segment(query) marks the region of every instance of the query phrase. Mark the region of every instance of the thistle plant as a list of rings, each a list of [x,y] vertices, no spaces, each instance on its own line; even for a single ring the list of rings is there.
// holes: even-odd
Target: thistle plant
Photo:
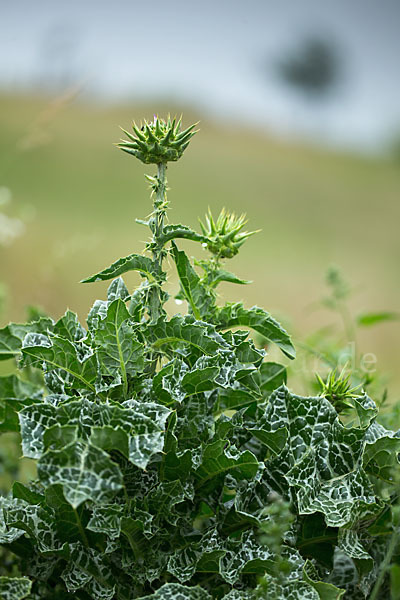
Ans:
[[[291,336],[266,310],[237,302],[218,305],[219,282],[247,283],[224,268],[224,261],[233,257],[252,234],[244,232],[245,219],[223,211],[215,221],[209,211],[200,232],[166,220],[167,163],[181,158],[195,132],[195,125],[181,131],[181,122],[156,118],[127,134],[120,148],[147,164],[155,164],[158,172],[148,175],[153,201],[151,216],[138,222],[150,228],[150,239],[141,255],[133,252],[83,282],[111,281],[106,299],[94,301],[84,328],[70,310],[56,322],[45,316],[20,324],[11,323],[0,331],[0,360],[15,361],[14,374],[0,378],[0,431],[20,432],[23,455],[37,462],[37,479],[26,485],[15,482],[9,494],[0,498],[0,597],[6,600],[214,600],[367,598],[379,571],[385,545],[393,530],[389,519],[391,496],[378,496],[376,482],[381,479],[388,487],[400,447],[400,434],[378,425],[376,404],[363,393],[353,399],[358,423],[343,425],[327,395],[300,397],[286,387],[286,366],[269,361],[265,352],[254,345],[249,330],[261,335],[281,350],[286,361],[296,358]],[[168,317],[164,306],[168,296],[165,290],[167,255],[177,274],[185,312]],[[200,244],[210,255],[194,263],[179,246],[181,238]],[[135,290],[128,290],[121,276],[130,271],[137,271],[143,280]],[[379,589],[385,594],[385,581],[379,581]]]

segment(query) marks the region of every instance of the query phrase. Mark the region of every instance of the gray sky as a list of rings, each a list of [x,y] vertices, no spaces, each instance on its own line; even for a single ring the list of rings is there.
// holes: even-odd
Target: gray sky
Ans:
[[[132,99],[155,95],[197,105],[221,118],[236,118],[287,134],[295,133],[324,138],[331,143],[369,148],[400,132],[400,0],[240,0],[159,1],[112,0],[0,0],[0,87],[13,90],[35,86],[54,88],[66,81],[85,81],[85,93],[107,100]],[[342,61],[342,81],[330,98],[323,102],[308,102],[277,80],[274,62],[302,39],[315,33],[328,38],[337,45]]]

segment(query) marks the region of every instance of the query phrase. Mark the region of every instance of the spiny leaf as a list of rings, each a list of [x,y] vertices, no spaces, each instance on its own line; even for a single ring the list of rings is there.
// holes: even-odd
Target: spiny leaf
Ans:
[[[375,419],[378,413],[378,409],[375,403],[368,395],[364,393],[364,394],[356,397],[352,399],[352,404],[354,405],[359,421],[361,428],[368,428]]]
[[[95,391],[94,382],[97,376],[96,359],[88,348],[88,355],[81,360],[78,355],[77,348],[73,343],[66,339],[55,335],[48,337],[41,334],[30,334],[25,337],[22,352],[24,359],[24,364],[36,366],[44,362],[48,371],[56,369],[62,371],[66,377],[71,379],[68,382],[69,386],[87,389],[91,391]]]
[[[238,277],[232,273],[222,269],[218,269],[215,274],[212,282],[213,286],[221,282],[227,282],[242,285],[246,285],[251,283],[251,281],[242,279]]]
[[[132,254],[127,257],[121,258],[115,262],[109,267],[92,276],[82,280],[81,283],[90,283],[99,281],[103,281],[116,278],[124,273],[131,271],[138,271],[144,277],[151,281],[154,280],[156,273],[155,267],[153,262],[150,258],[136,254]]]
[[[172,244],[172,251],[184,296],[194,316],[198,320],[206,316],[214,302],[214,298],[212,296],[202,284],[199,277],[192,266],[184,251],[179,251],[175,244]]]
[[[40,460],[38,464],[38,472],[42,482],[46,485],[60,484],[63,488],[65,498],[75,509],[86,500],[91,500],[95,503],[101,504],[110,502],[118,491],[123,488],[123,481],[121,473],[118,467],[109,457],[107,453],[94,446],[78,441],[67,446],[61,450],[49,450]]]
[[[88,542],[84,531],[84,527],[82,522],[85,518],[83,511],[83,507],[79,507],[75,509],[67,502],[64,496],[63,490],[61,485],[50,485],[46,491],[46,504],[53,510],[56,517],[55,524],[59,538],[64,542],[73,542],[80,540],[84,545]]]
[[[7,360],[16,357],[21,351],[22,344],[25,337],[28,333],[39,333],[46,334],[53,329],[54,324],[52,320],[47,318],[42,318],[38,321],[23,324],[11,323],[0,330],[0,360]]]
[[[28,596],[31,590],[32,582],[28,578],[24,577],[19,578],[15,577],[6,577],[0,576],[0,597],[4,600],[22,600]]]
[[[363,546],[360,537],[356,531],[351,529],[341,528],[338,534],[338,547],[345,552],[346,555],[358,561],[366,561],[367,565],[362,568],[368,571],[372,568],[373,561],[371,556]]]
[[[246,479],[250,479],[254,476],[258,469],[258,460],[250,451],[240,452],[233,448],[229,448],[229,442],[226,440],[218,440],[205,448],[201,465],[196,472],[196,478],[197,480],[196,487],[200,488],[210,480],[221,475],[225,476],[228,473],[238,480]]]
[[[61,449],[78,438],[91,441],[94,445],[107,450],[118,450],[139,467],[145,468],[152,455],[162,450],[165,424],[170,412],[167,408],[149,403],[144,404],[129,400],[126,404],[101,404],[84,399],[64,403],[56,407],[48,403],[26,408],[20,412],[20,418],[24,455],[33,458],[40,458],[47,448]]]
[[[240,394],[246,397],[246,402],[260,396],[260,392],[255,378],[251,378],[257,371],[253,364],[255,360],[258,364],[263,357],[250,346],[246,341],[229,350],[221,349],[213,356],[203,355],[199,357],[190,370],[181,359],[175,359],[166,364],[155,376],[153,380],[153,389],[158,399],[167,405],[177,402],[181,402],[188,396],[201,393],[218,388]],[[220,408],[229,408],[234,406],[227,403],[227,397],[230,398],[229,394],[220,395]],[[243,401],[239,400],[241,406]]]
[[[94,445],[107,450],[116,449],[126,456],[132,463],[144,470],[152,456],[162,451],[164,440],[164,432],[165,422],[170,412],[166,407],[147,404],[147,410],[157,409],[157,417],[154,411],[152,417],[146,414],[146,405],[132,402],[134,408],[114,406],[103,406],[101,412],[102,425],[92,427],[91,440]]]
[[[283,386],[272,394],[265,408],[265,412],[258,422],[258,427],[268,432],[273,432],[285,427],[288,432],[288,443],[280,454],[267,462],[267,470],[276,479],[279,472],[296,494],[300,514],[307,514],[318,511],[322,511],[329,526],[345,526],[349,521],[361,502],[377,507],[373,490],[367,476],[361,469],[360,461],[364,447],[364,433],[362,429],[344,427],[339,421],[336,411],[325,398],[306,398],[293,395]]]
[[[39,402],[43,394],[43,390],[39,387],[29,382],[23,381],[14,375],[4,377],[0,377],[0,432],[12,431],[16,432],[19,431],[18,411],[25,407]]]
[[[173,583],[168,583],[158,589],[154,594],[141,597],[141,600],[210,600],[212,598],[208,592],[198,586],[192,587],[185,586]]]
[[[265,578],[265,590],[266,598],[274,598],[274,600],[320,600],[319,592],[308,583],[304,581],[292,581],[288,580],[280,581],[268,575]]]
[[[86,336],[86,331],[79,322],[77,315],[71,311],[68,310],[62,318],[58,320],[54,326],[54,334],[55,334],[63,338],[67,339],[71,342],[77,342],[82,339]]]
[[[20,500],[7,510],[6,516],[7,526],[22,529],[27,535],[34,540],[40,553],[51,553],[59,551],[63,546],[63,542],[59,539],[56,527],[56,521],[52,512],[40,505],[28,505],[23,501]]]
[[[181,358],[175,358],[171,361],[170,361],[157,372],[152,381],[152,388],[158,402],[168,405],[183,401],[186,396],[186,392],[182,386],[182,379],[188,370],[187,366]]]
[[[141,559],[145,553],[148,542],[146,538],[143,534],[144,526],[142,521],[138,519],[134,519],[131,517],[121,517],[119,523],[120,531],[127,539],[134,555],[136,559]]]
[[[123,507],[115,504],[108,504],[110,505],[95,506],[93,510],[92,515],[86,527],[91,531],[106,534],[113,539],[118,538],[121,532],[121,520],[123,513]]]
[[[233,589],[227,594],[223,596],[222,600],[254,600],[254,592],[245,592]]]
[[[19,482],[14,482],[12,489],[12,495],[14,499],[19,499],[23,500],[29,504],[42,504],[45,499],[44,495],[31,490],[26,486]]]
[[[352,599],[360,600],[365,598],[365,594],[361,593],[359,586],[359,576],[355,562],[340,549],[336,546],[334,554],[333,568],[331,570],[328,581],[339,588],[346,589],[346,596]]]
[[[143,347],[136,338],[135,330],[132,324],[130,315],[124,303],[121,299],[117,299],[109,304],[106,316],[100,320],[95,335],[95,342],[98,348],[97,353],[101,374],[105,376],[119,377],[122,381],[124,395],[126,396],[128,389],[129,378],[137,373],[142,371],[144,366]]]
[[[171,417],[168,422],[168,427],[165,438],[164,454],[160,470],[160,480],[173,481],[178,480],[185,481],[191,473],[192,465],[192,452],[188,449],[182,452],[178,448],[178,440],[174,433],[177,422],[177,417],[176,412],[171,415]]]
[[[171,555],[168,561],[168,572],[181,582],[179,583],[184,583],[192,578],[196,571],[196,567],[201,555],[201,554],[194,545],[189,546],[189,547],[178,550]]]
[[[146,326],[146,334],[147,338],[152,344],[154,348],[162,348],[169,345],[180,344],[188,344],[205,354],[212,355],[220,348],[229,348],[228,344],[212,325],[201,321],[197,321],[190,315],[183,317],[177,314],[168,321],[161,320],[155,324],[150,324]]]
[[[178,224],[167,224],[164,228],[162,234],[160,238],[161,243],[164,245],[169,241],[180,238],[181,239],[187,239],[203,243],[206,243],[208,238],[206,236],[199,234],[190,228],[184,225]]]
[[[27,407],[20,411],[19,417],[22,439],[22,448],[24,456],[30,458],[40,458],[45,449],[45,445],[43,437],[46,431],[57,424],[57,408],[50,404],[42,404],[38,406]]]
[[[70,564],[64,571],[61,576],[65,582],[69,591],[74,592],[81,588],[85,589],[93,600],[110,600],[114,597],[115,589],[112,572],[110,568],[103,559],[99,552],[91,548],[85,548],[80,543],[70,544]]]
[[[16,542],[20,537],[24,535],[24,531],[16,527],[10,527],[7,522],[7,517],[8,511],[19,505],[17,500],[0,496],[0,544],[12,544]]]
[[[150,514],[153,514],[156,519],[163,518],[173,524],[176,520],[173,508],[177,504],[181,503],[187,498],[187,494],[180,480],[174,480],[176,481],[165,482],[161,482],[155,489],[151,495],[148,502]]]
[[[250,432],[272,452],[273,454],[277,455],[281,452],[287,442],[288,434],[286,427],[282,427],[273,431],[268,431],[257,425],[253,427],[249,427],[248,431]]]
[[[123,277],[118,277],[112,281],[107,291],[107,298],[108,302],[112,302],[118,299],[125,301],[130,298],[129,292],[122,278]]]
[[[19,412],[24,455],[33,458],[39,458],[48,446],[60,448],[71,443],[69,439],[71,431],[75,432],[73,438],[79,437],[88,441],[93,426],[98,425],[98,421],[103,411],[102,406],[98,403],[85,398],[71,398],[55,404],[51,403],[47,397],[45,402],[39,405],[27,407]],[[108,415],[110,408],[104,407],[104,417]],[[59,431],[60,437],[56,432]]]
[[[220,559],[220,566],[219,571],[224,580],[232,585],[237,581],[242,574],[263,574],[267,570],[273,570],[274,554],[265,546],[261,546],[257,540],[252,530],[244,533],[241,540],[228,542],[225,555]]]
[[[236,326],[245,326],[253,329],[278,346],[286,356],[292,359],[296,357],[296,353],[290,337],[288,334],[276,320],[272,318],[270,314],[258,307],[254,307],[246,310],[241,303],[232,304],[228,304],[217,310],[214,317],[214,321],[219,329],[225,329]]]
[[[389,482],[393,481],[394,474],[399,466],[399,462],[398,455],[400,451],[400,431],[396,432],[387,430],[381,425],[375,422],[371,426],[366,433],[366,445],[363,459],[366,470],[374,476]]]

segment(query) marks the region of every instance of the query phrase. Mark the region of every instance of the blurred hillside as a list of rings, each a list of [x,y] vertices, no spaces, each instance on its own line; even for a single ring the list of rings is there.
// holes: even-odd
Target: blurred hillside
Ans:
[[[329,264],[338,264],[357,291],[351,303],[355,313],[371,310],[398,310],[400,306],[400,279],[399,275],[400,169],[398,163],[387,160],[335,153],[276,140],[253,131],[219,124],[203,118],[197,135],[181,162],[168,168],[172,222],[183,222],[197,229],[197,216],[205,213],[209,205],[216,214],[222,206],[248,215],[250,228],[261,228],[262,232],[250,240],[228,268],[244,278],[254,280],[254,284],[245,288],[226,287],[222,290],[227,298],[261,305],[283,320],[297,338],[335,319],[328,312],[309,308],[325,293],[324,274]],[[150,207],[144,174],[153,170],[117,150],[112,144],[119,139],[118,125],[128,127],[131,120],[182,109],[148,102],[145,106],[122,106],[110,108],[75,103],[55,106],[44,99],[3,96],[0,100],[0,185],[12,191],[12,211],[30,214],[24,234],[8,247],[1,249],[0,280],[8,286],[9,295],[2,321],[24,319],[26,304],[37,304],[56,318],[68,306],[84,319],[94,299],[105,294],[104,284],[80,285],[80,279],[108,265],[117,258],[142,249],[147,232],[133,220],[148,215]],[[389,323],[363,331],[360,341],[364,352],[374,352],[378,358],[378,368],[394,372],[399,390],[400,375],[396,375],[400,330],[399,323]],[[202,117],[184,109],[184,124]],[[125,278],[131,286],[139,280],[134,274]],[[169,290],[177,289],[172,279]]]

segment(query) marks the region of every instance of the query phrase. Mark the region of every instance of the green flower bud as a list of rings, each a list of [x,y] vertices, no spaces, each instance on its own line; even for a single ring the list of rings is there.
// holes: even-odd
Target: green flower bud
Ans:
[[[122,130],[128,138],[128,140],[122,140],[117,144],[123,151],[133,155],[146,164],[160,164],[179,160],[195,133],[194,129],[196,125],[195,123],[183,131],[181,131],[181,117],[176,123],[176,119],[171,120],[169,116],[167,121],[166,121],[155,116],[153,122],[144,121],[143,125],[139,128],[134,121],[132,127],[134,135],[123,129]]]
[[[316,375],[317,380],[321,388],[321,393],[335,408],[338,413],[345,411],[347,409],[352,408],[352,404],[349,401],[360,396],[361,392],[360,390],[361,384],[351,388],[350,375],[344,376],[345,367],[339,375],[337,372],[337,367],[328,374],[326,381],[323,381],[321,377],[317,374]]]
[[[244,214],[237,217],[234,213],[228,213],[223,209],[215,222],[210,209],[205,218],[205,225],[200,220],[200,225],[203,233],[208,239],[206,245],[208,250],[213,254],[221,258],[231,258],[237,254],[241,246],[247,238],[258,231],[248,232],[241,231],[247,222]]]

